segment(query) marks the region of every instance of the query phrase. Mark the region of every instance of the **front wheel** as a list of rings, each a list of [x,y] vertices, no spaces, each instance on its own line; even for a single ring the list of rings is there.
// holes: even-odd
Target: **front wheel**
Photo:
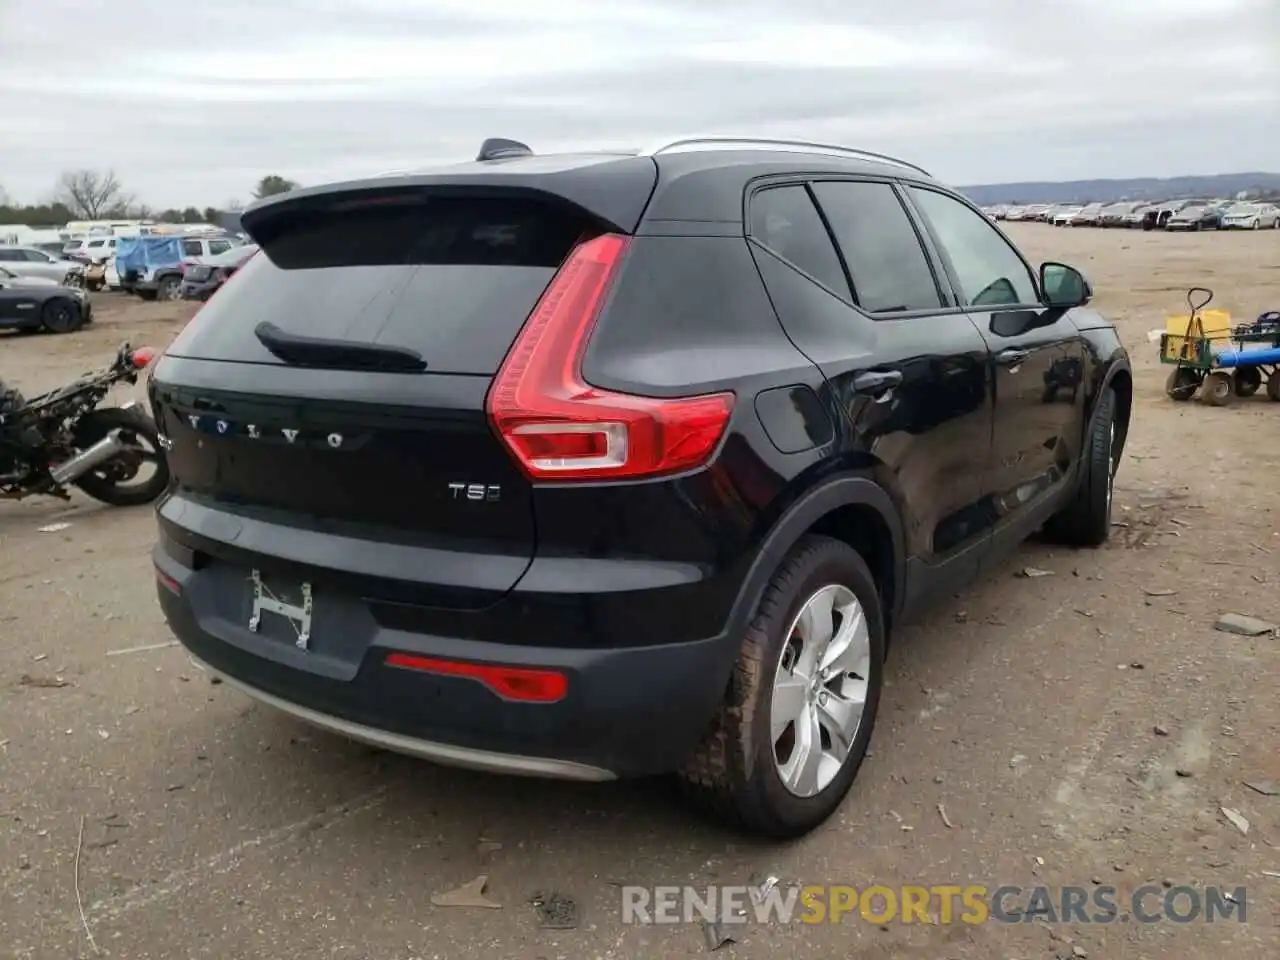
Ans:
[[[153,502],[163,493],[169,482],[169,469],[160,447],[157,427],[152,419],[138,410],[108,407],[95,410],[80,421],[75,434],[75,444],[80,449],[84,449],[105,438],[112,430],[119,429],[128,448],[99,468],[73,481],[82,491],[100,502],[115,506],[138,506]]]
[[[866,754],[880,698],[885,651],[885,630],[878,591],[862,556],[845,542],[811,535],[802,540],[774,574],[745,637],[726,695],[702,742],[681,772],[681,780],[692,797],[730,822],[760,835],[784,839],[800,837],[823,823],[843,802]]]
[[[1106,543],[1110,535],[1114,479],[1122,450],[1123,434],[1118,431],[1116,394],[1109,387],[1098,401],[1089,435],[1084,447],[1077,490],[1073,499],[1063,510],[1051,517],[1044,527],[1049,539],[1072,546],[1097,547]]]
[[[1206,377],[1202,386],[1201,395],[1202,401],[1211,406],[1226,406],[1232,401],[1235,391],[1231,375],[1223,371],[1214,371]]]
[[[1183,402],[1188,401],[1195,395],[1203,380],[1203,375],[1193,368],[1177,366],[1169,375],[1166,381],[1166,394],[1173,400]]]

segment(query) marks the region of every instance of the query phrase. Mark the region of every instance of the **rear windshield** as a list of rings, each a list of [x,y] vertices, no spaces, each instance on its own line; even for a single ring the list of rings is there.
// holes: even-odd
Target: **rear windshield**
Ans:
[[[261,249],[201,311],[200,321],[189,325],[166,352],[174,356],[271,364],[284,363],[264,348],[253,332],[265,320],[289,333],[409,348],[421,354],[429,373],[494,374],[537,300],[576,241],[590,233],[589,222],[571,210],[524,198],[462,198],[454,196],[362,204],[336,213],[296,215],[282,224],[271,223]]]

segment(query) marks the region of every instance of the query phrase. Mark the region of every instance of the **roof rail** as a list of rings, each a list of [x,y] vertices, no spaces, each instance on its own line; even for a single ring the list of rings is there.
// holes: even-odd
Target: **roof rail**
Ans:
[[[656,143],[640,151],[640,156],[653,156],[682,149],[690,150],[739,149],[784,149],[851,157],[882,162],[910,169],[932,179],[932,174],[915,164],[887,155],[843,145],[793,139],[717,136],[697,136]]]

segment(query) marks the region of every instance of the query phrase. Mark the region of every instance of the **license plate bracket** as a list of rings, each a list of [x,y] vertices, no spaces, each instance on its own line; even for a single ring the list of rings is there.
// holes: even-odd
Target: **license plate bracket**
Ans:
[[[311,634],[313,607],[313,593],[311,584],[307,581],[301,584],[301,604],[293,604],[275,594],[265,583],[259,570],[253,568],[250,578],[252,585],[252,603],[248,625],[249,631],[257,633],[261,629],[263,613],[272,613],[285,618],[296,634],[295,646],[304,651],[308,650]]]

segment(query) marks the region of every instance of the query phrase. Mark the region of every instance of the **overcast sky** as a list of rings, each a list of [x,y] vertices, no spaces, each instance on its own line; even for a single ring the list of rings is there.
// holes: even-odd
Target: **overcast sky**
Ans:
[[[586,145],[637,146],[668,134],[717,132],[803,136],[900,153],[954,184],[1280,169],[1280,0],[471,0],[222,0],[189,4],[163,0],[0,0],[0,187],[19,202],[46,199],[60,170],[79,167],[114,168],[128,190],[154,207],[221,204],[231,198],[247,199],[256,180],[270,172],[308,183],[472,156],[485,136],[515,136],[542,150]]]

